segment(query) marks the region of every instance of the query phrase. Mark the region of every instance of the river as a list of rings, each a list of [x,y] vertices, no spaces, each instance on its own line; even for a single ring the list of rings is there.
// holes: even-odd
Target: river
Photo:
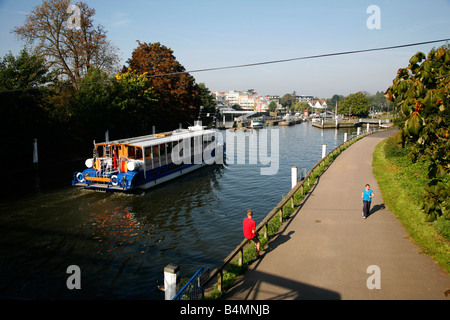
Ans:
[[[309,122],[289,127],[273,127],[268,130],[276,130],[279,137],[279,164],[276,174],[261,176],[261,169],[268,166],[260,163],[254,164],[236,164],[237,161],[228,161],[223,165],[211,165],[151,190],[135,194],[103,193],[71,187],[72,168],[60,169],[21,178],[20,183],[12,184],[10,190],[4,192],[0,204],[0,297],[9,297],[19,299],[143,299],[162,300],[165,295],[156,288],[163,283],[163,268],[170,263],[179,265],[181,277],[190,277],[200,266],[211,267],[217,266],[243,240],[242,223],[247,209],[252,209],[258,224],[290,190],[292,165],[309,170],[320,160],[322,153],[322,144],[326,144],[328,153],[344,141],[344,132],[352,134],[352,129],[322,130],[312,127]],[[72,265],[78,266],[81,273],[81,289],[69,290],[66,282],[71,275],[66,269]],[[77,170],[83,169],[84,160],[77,164]],[[238,133],[250,136],[256,132]]]

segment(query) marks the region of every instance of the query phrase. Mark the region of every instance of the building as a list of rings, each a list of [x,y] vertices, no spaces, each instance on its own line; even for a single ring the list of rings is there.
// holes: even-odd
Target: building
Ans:
[[[309,105],[314,109],[326,109],[327,107],[326,101],[322,99],[323,100],[313,100],[309,101]]]
[[[215,95],[217,102],[221,102],[229,106],[238,105],[244,109],[249,109],[254,110],[259,112],[268,111],[268,107],[271,102],[274,101],[276,102],[278,107],[282,107],[279,103],[279,96],[262,96],[258,94],[253,91],[237,91],[233,90],[226,92],[212,91],[212,94]]]
[[[296,95],[296,100],[299,102],[309,102],[314,100],[314,97],[313,96],[303,95]]]

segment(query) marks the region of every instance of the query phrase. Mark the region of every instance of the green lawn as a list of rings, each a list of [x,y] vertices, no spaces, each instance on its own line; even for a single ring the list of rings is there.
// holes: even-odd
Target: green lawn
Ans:
[[[424,161],[420,161],[413,163],[408,157],[408,152],[398,144],[398,137],[395,133],[394,135],[378,144],[373,155],[373,172],[377,180],[384,202],[387,207],[399,220],[409,234],[411,239],[422,248],[422,253],[429,255],[445,270],[450,274],[450,221],[440,218],[436,221],[432,223],[425,221],[425,215],[420,209],[419,197],[424,193],[424,187],[428,181],[426,176],[428,164]]]

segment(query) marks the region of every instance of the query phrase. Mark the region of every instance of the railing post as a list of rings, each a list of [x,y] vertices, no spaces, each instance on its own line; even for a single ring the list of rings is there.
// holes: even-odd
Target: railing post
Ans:
[[[238,259],[238,263],[239,267],[242,267],[243,265],[243,249],[242,247],[239,251]]]
[[[281,208],[279,211],[280,219],[281,224],[283,221],[283,212]]]
[[[298,181],[298,167],[294,166],[292,166],[291,169],[291,189],[293,189],[296,185]]]
[[[217,275],[218,279],[217,284],[217,288],[219,293],[222,293],[223,285],[223,271],[224,270],[220,269]]]
[[[264,237],[267,241],[268,237],[268,223],[265,223],[264,228]]]

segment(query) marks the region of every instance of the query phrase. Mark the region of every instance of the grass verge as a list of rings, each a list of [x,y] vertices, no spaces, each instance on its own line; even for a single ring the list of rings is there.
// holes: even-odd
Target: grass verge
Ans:
[[[420,209],[419,198],[424,192],[424,187],[428,180],[426,176],[428,164],[427,162],[421,161],[414,163],[408,158],[408,152],[397,143],[398,138],[395,133],[394,135],[378,144],[374,150],[373,159],[373,173],[378,183],[385,204],[389,209],[400,221],[414,242],[421,247],[421,252],[430,256],[445,270],[450,274],[450,221],[440,218],[436,221],[431,223],[425,221],[425,215]]]

